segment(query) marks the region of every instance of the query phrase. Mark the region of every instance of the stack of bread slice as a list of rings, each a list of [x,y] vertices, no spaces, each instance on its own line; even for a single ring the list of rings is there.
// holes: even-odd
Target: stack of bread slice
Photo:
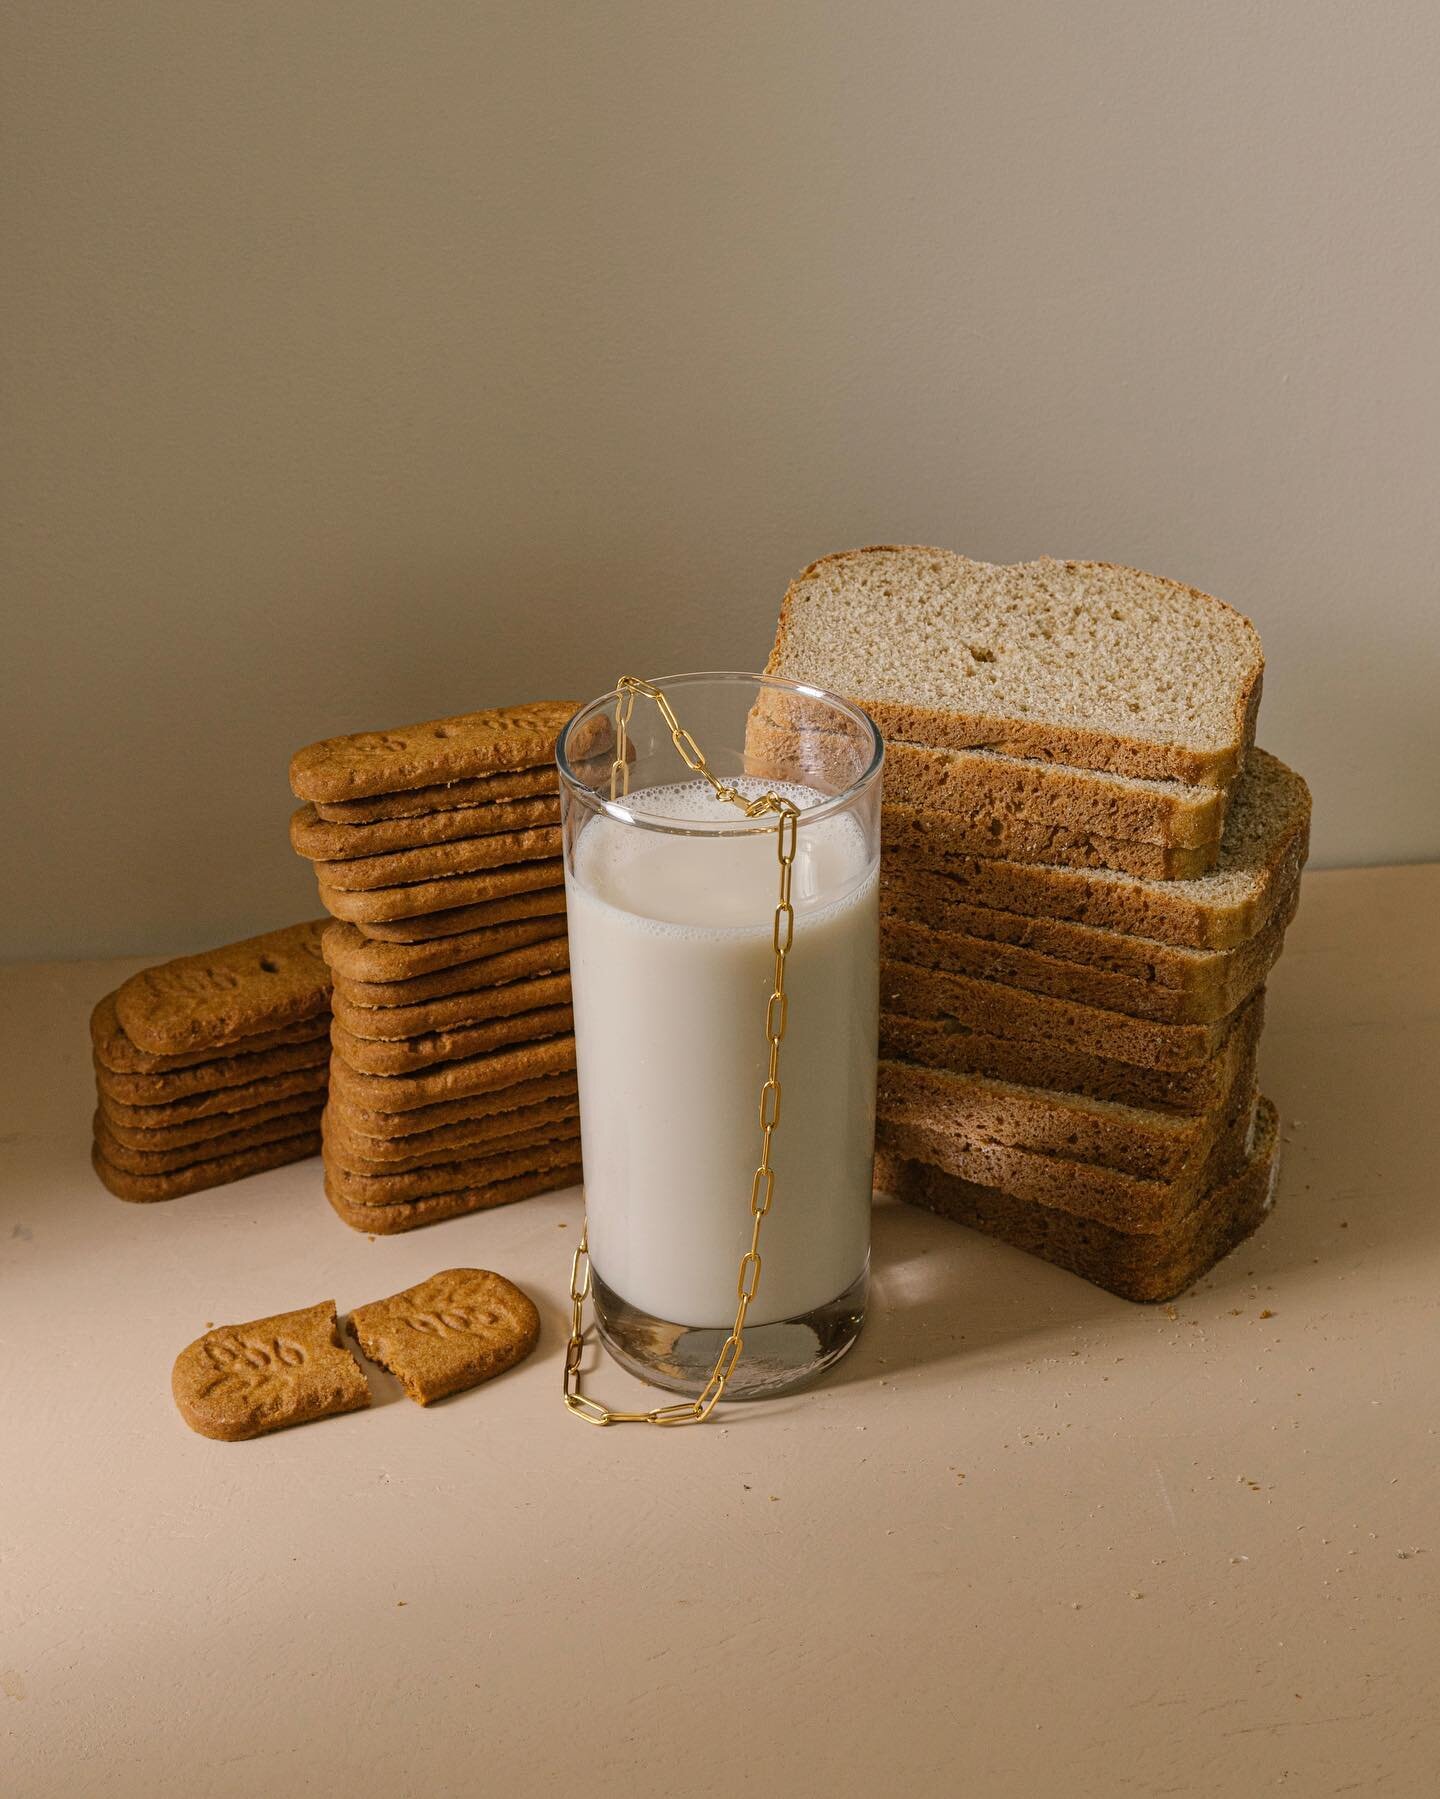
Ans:
[[[306,804],[292,817],[291,843],[315,865],[321,898],[334,917],[322,940],[334,985],[329,1098],[323,1121],[325,1186],[332,1207],[345,1222],[368,1233],[395,1233],[569,1183],[579,1178],[578,1112],[555,753],[558,732],[577,708],[570,702],[545,702],[452,717],[396,730],[323,740],[296,753],[291,766],[292,789]]]
[[[879,547],[828,558],[806,570],[787,593],[768,672],[829,688],[869,709],[887,739],[881,890],[881,1052],[877,1112],[877,1185],[1025,1247],[1131,1299],[1171,1298],[1256,1227],[1272,1199],[1277,1155],[1276,1115],[1255,1084],[1265,985],[1296,907],[1308,840],[1310,797],[1301,778],[1252,744],[1264,663],[1255,629],[1224,603],[1173,582],[1110,565],[1045,561],[999,568],[936,549]]]
[[[316,1154],[327,1081],[330,981],[319,947],[325,920],[290,927],[142,970],[100,1001],[91,1016],[91,1032],[97,1091],[92,1160],[100,1179],[115,1196],[131,1201],[159,1201],[210,1188]]]

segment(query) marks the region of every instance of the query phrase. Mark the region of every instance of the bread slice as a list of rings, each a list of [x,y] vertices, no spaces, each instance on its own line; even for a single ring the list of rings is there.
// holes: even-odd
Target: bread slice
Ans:
[[[924,1162],[882,1149],[876,1157],[875,1188],[995,1237],[1075,1273],[1121,1297],[1141,1303],[1165,1302],[1184,1292],[1257,1228],[1273,1206],[1279,1168],[1278,1118],[1270,1100],[1261,1097],[1244,1165],[1206,1191],[1193,1208],[1163,1233],[1132,1232],[966,1181]]]
[[[877,1114],[881,1122],[916,1120],[944,1133],[955,1143],[983,1157],[992,1152],[1015,1150],[1114,1170],[1150,1181],[1173,1181],[1203,1165],[1238,1102],[1253,1096],[1258,1043],[1256,1032],[1234,1033],[1218,1058],[1223,1097],[1198,1116],[1127,1105],[970,1074],[942,1071],[887,1058],[878,1067]]]
[[[1073,768],[1041,759],[1007,756],[988,749],[939,749],[893,739],[887,743],[884,781],[886,797],[894,802],[942,812],[1013,814],[1064,826],[1071,831],[1172,847],[1200,847],[1217,843],[1222,834],[1230,787],[1191,786],[1175,780],[1153,780]]]
[[[1222,1127],[1211,1137],[1207,1151],[1167,1180],[1141,1177],[1078,1158],[1037,1152],[1007,1144],[985,1142],[968,1132],[957,1130],[921,1099],[906,1110],[889,1101],[877,1119],[877,1145],[932,1165],[958,1177],[1024,1199],[1132,1231],[1158,1234],[1170,1230],[1209,1186],[1230,1176],[1242,1162],[1256,1105],[1253,1077],[1242,1094],[1233,1097]]]
[[[1030,951],[1048,958],[1146,982],[1180,994],[1199,990],[1210,982],[1219,968],[1245,945],[1210,951],[1163,943],[1147,937],[1055,919],[1040,918],[967,903],[944,876],[920,872],[882,871],[880,899],[882,919],[903,920],[929,928]],[[1276,910],[1263,928],[1291,921],[1299,905],[1300,887],[1298,867],[1286,889],[1276,895]]]
[[[865,707],[888,736],[939,747],[978,747],[1146,778],[1224,787],[1237,775],[1252,737],[1264,666],[1259,638],[1250,622],[1219,600],[1180,583],[1104,563],[1044,560],[1009,566],[988,565],[945,550],[912,546],[873,546],[823,558],[793,581],[783,602],[767,673],[830,689]]]
[[[975,1028],[954,1017],[918,1018],[894,1011],[882,1011],[880,1022],[880,1054],[961,1073],[979,1073],[1025,1085],[1061,1090],[1136,1106],[1193,1114],[1208,1111],[1223,1098],[1221,1050],[1212,1059],[1181,1070],[1157,1069],[1079,1050],[1056,1038],[1009,1038]],[[1259,1018],[1263,995],[1259,995],[1237,1014],[1232,1034],[1250,1017]]]
[[[1037,1041],[1052,1041],[1097,1056],[1155,1069],[1184,1070],[1209,1061],[1232,1028],[1234,1015],[1205,1023],[1165,1023],[1004,985],[1000,982],[883,959],[880,972],[881,1010],[918,1018],[947,1019],[991,1035]]]
[[[894,863],[970,855],[991,856],[1017,862],[1114,871],[1156,881],[1200,878],[1213,869],[1219,857],[1219,841],[1197,846],[1177,847],[1112,837],[989,808],[968,812],[932,810],[887,803],[882,807],[882,849]]]
[[[1256,748],[1248,756],[1245,774],[1233,792],[1215,869],[1192,880],[1148,880],[1104,869],[1075,869],[1031,864],[915,846],[902,857],[892,850],[881,869],[887,882],[920,874],[943,876],[950,901],[1051,920],[1060,920],[1197,949],[1226,949],[1256,935],[1291,894],[1308,852],[1311,803],[1306,782],[1276,758]]]
[[[1169,1023],[1208,1023],[1226,1016],[1262,985],[1283,949],[1285,931],[1294,909],[1293,902],[1257,936],[1227,952],[1192,952],[1191,978],[1180,984],[1163,984],[1149,975],[1123,973],[1046,955],[1028,948],[922,925],[882,909],[881,951],[890,958],[917,966],[966,974],[1062,999]],[[341,1005],[337,988],[334,1005]]]
[[[976,825],[1008,817],[1061,826],[1070,831],[1175,848],[1214,845],[1221,837],[1230,787],[1194,787],[1174,780],[1151,780],[1071,767],[1038,758],[1008,756],[989,749],[940,749],[891,738],[886,744],[883,791],[891,802],[966,816]],[[746,724],[746,772],[798,780],[827,793],[842,791],[854,776],[854,742],[836,733],[794,728],[781,698],[763,693]]]
[[[1229,1088],[1233,1057],[1258,1043],[1264,1017],[1264,989],[1236,1010],[1211,1059],[1182,1070],[1158,1069],[1084,1051],[1058,1037],[1020,1038],[1001,1036],[951,1016],[923,1018],[883,1009],[880,1022],[880,1055],[962,1074],[981,1074],[1019,1085],[1061,1091],[1130,1106],[1189,1114],[1204,1113],[1222,1104]]]

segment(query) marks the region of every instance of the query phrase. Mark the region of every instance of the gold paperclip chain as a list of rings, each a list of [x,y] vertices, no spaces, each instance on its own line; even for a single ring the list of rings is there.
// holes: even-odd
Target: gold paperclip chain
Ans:
[[[791,887],[800,813],[793,801],[769,791],[752,800],[714,776],[697,742],[680,724],[665,694],[651,683],[625,675],[617,684],[615,755],[609,777],[612,802],[629,792],[628,727],[637,694],[654,700],[686,767],[709,783],[717,798],[740,808],[748,818],[776,814],[779,895],[773,917],[774,976],[765,1019],[769,1071],[760,1093],[761,1156],[753,1175],[750,1199],[752,1230],[750,1246],[740,1260],[734,1325],[718,1354],[705,1387],[697,1397],[639,1412],[609,1409],[580,1391],[580,1366],[584,1344],[584,1303],[591,1290],[587,1225],[571,1262],[571,1329],[565,1356],[563,1387],[565,1405],[571,1412],[594,1425],[637,1423],[670,1426],[704,1422],[719,1402],[743,1351],[745,1319],[758,1288],[762,1264],[759,1248],[762,1225],[775,1195],[771,1148],[781,1111],[780,1050],[788,1022],[786,964],[795,931]]]

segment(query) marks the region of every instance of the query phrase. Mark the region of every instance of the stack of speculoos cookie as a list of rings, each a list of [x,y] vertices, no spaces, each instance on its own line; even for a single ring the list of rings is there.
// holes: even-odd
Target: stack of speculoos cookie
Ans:
[[[291,762],[292,789],[305,803],[291,821],[291,844],[315,865],[321,898],[334,917],[322,940],[334,984],[329,1096],[323,1124],[325,1188],[332,1207],[347,1224],[370,1233],[395,1233],[578,1181],[581,1157],[554,745],[576,704],[542,702],[321,741],[298,752]]]
[[[131,1201],[159,1201],[210,1188],[316,1154],[328,1075],[330,980],[320,947],[325,921],[317,919],[143,970],[102,999],[92,1013],[91,1030],[97,1094],[92,1161],[101,1180],[115,1196]]]

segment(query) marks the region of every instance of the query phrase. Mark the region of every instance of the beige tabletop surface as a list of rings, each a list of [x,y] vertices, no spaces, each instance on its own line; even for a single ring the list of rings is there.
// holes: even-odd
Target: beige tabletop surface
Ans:
[[[1035,1795],[1431,1795],[1440,1789],[1440,1162],[1436,1148],[1440,1054],[1440,867],[1311,874],[1272,992],[1261,1074],[1284,1119],[1279,1209],[1258,1236],[1172,1307],[1138,1308],[969,1231],[891,1203],[877,1207],[871,1320],[854,1354],[813,1392],[726,1412],[700,1431],[590,1430],[561,1410],[562,1305],[582,1204],[573,1190],[392,1239],[367,1240],[332,1217],[315,1161],[163,1205],[125,1205],[90,1173],[88,1007],[137,963],[15,966],[1,972],[0,1189],[0,1790],[10,1799],[261,1795]],[[545,1324],[537,1354],[495,1383],[423,1412],[375,1373],[375,1409],[236,1446],[204,1441],[183,1427],[168,1394],[173,1355],[203,1329],[333,1298],[343,1310],[457,1263],[499,1268],[535,1295]],[[621,1398],[643,1390],[608,1367],[598,1390]]]

